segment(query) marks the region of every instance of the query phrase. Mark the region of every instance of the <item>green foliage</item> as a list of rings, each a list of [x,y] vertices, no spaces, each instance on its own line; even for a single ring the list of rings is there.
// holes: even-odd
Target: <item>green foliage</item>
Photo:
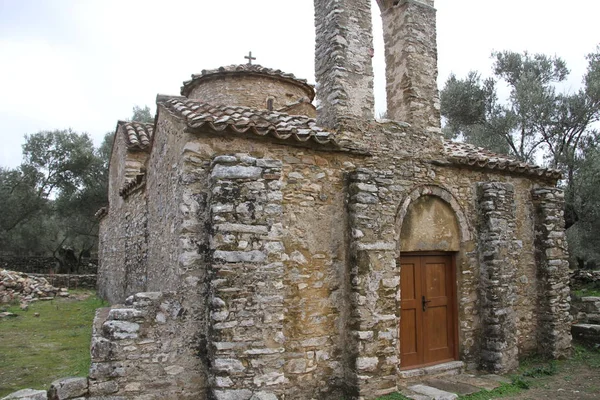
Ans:
[[[579,298],[586,297],[600,297],[600,281],[596,281],[579,287],[572,293]]]
[[[574,347],[573,356],[572,360],[577,363],[585,365],[589,368],[594,369],[600,369],[600,348],[592,348],[577,344],[575,344]]]
[[[557,374],[557,365],[555,361],[548,362],[550,363],[535,366],[528,369],[522,372],[521,375],[523,377],[530,377],[534,378],[546,376],[551,376]]]
[[[108,180],[108,170],[114,137],[114,133],[108,132],[99,147],[95,149],[89,136],[69,130],[41,131],[24,137],[26,141],[23,147],[23,163],[16,169],[0,168],[0,201],[3,205],[3,212],[0,216],[0,250],[21,254],[53,255],[61,266],[60,272],[72,272],[78,268],[82,256],[90,252],[97,245],[98,225],[94,215],[97,210],[107,204]],[[133,120],[152,120],[149,107],[140,108],[136,106],[133,111]]]
[[[494,53],[493,77],[482,80],[479,72],[470,72],[465,79],[458,79],[453,74],[449,77],[441,94],[441,112],[446,121],[444,132],[449,139],[461,137],[468,142],[485,147],[497,152],[510,154],[524,161],[533,162],[538,151],[544,151],[548,164],[553,167],[573,167],[574,158],[581,140],[589,134],[591,124],[600,118],[600,88],[600,57],[598,52],[588,56],[588,71],[584,79],[585,87],[576,93],[570,94],[556,93],[555,85],[565,81],[569,72],[563,59],[540,54],[518,53],[505,51]],[[507,100],[503,102],[498,101],[497,87],[501,84],[507,86],[510,92]]]
[[[0,199],[5,205],[6,214],[0,218],[0,248],[19,254],[51,254],[66,268],[59,272],[68,272],[77,265],[81,255],[93,248],[97,240],[97,223],[94,217],[95,211],[106,203],[107,183],[106,161],[100,152],[95,149],[91,140],[87,134],[81,134],[68,130],[45,131],[25,136],[26,141],[23,147],[23,163],[17,169],[11,170],[4,169],[0,171],[3,179],[0,184]]]
[[[377,400],[409,400],[408,398],[399,393],[393,393],[388,395],[387,395],[377,398]]]
[[[566,206],[565,218],[571,253],[579,265],[600,266],[600,236],[596,234],[600,228],[600,158],[598,154],[599,133],[593,127],[600,119],[600,45],[595,51],[587,56],[588,67],[583,79],[583,87],[575,93],[562,93],[557,91],[558,84],[564,83],[570,72],[562,59],[541,54],[518,53],[507,51],[491,54],[494,60],[492,76],[483,80],[479,72],[471,72],[462,80],[451,74],[440,94],[442,116],[445,120],[444,133],[449,139],[459,139],[500,153],[509,154],[523,161],[535,162],[542,157],[546,166],[563,170]],[[502,85],[509,89],[507,100],[499,101],[498,90]]]
[[[528,389],[528,387],[522,387],[517,383],[513,382],[512,384],[503,384],[497,388],[489,391],[485,390],[475,393],[469,395],[459,396],[459,399],[464,400],[485,400],[502,397],[515,395],[519,393],[524,389]]]
[[[570,253],[580,268],[592,268],[600,266],[600,227],[600,149],[597,138],[595,141],[588,141],[582,149],[572,183],[567,194],[569,201],[568,213],[572,215],[573,223],[567,232]]]
[[[145,106],[142,108],[138,106],[134,106],[133,109],[133,114],[131,120],[132,121],[146,123],[152,123],[154,122],[154,118],[148,106]]]
[[[23,153],[24,161],[21,168],[31,174],[37,176],[37,187],[41,197],[50,197],[51,195],[70,194],[77,191],[83,184],[88,171],[89,165],[95,161],[93,143],[87,134],[78,134],[70,130],[61,131],[44,131],[30,135],[25,135],[26,142],[23,146]]]
[[[88,290],[71,291],[71,298],[32,303],[27,311],[22,311],[17,307],[12,307],[7,310],[19,315],[15,318],[5,319],[0,322],[0,341],[2,349],[0,353],[0,398],[14,391],[26,388],[47,389],[53,380],[70,376],[86,376],[90,365],[90,356],[89,349],[91,337],[92,322],[97,308],[107,305]],[[85,297],[85,300],[78,301],[74,297]],[[33,313],[39,313],[39,317],[35,317]]]

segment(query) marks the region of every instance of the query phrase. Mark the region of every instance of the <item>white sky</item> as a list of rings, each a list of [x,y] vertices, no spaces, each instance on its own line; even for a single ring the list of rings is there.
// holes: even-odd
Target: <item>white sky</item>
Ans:
[[[244,62],[250,49],[260,65],[293,73],[314,83],[314,30],[312,1],[268,0],[240,0],[218,1],[196,0],[0,0],[0,165],[13,167],[20,164],[23,134],[47,130],[71,128],[79,132],[89,132],[98,145],[106,132],[114,130],[117,120],[131,117],[133,105],[150,105],[153,111],[156,93],[178,94],[182,82],[200,70]],[[490,54],[493,50],[531,51],[557,55],[565,59],[572,72],[568,88],[578,90],[587,63],[584,56],[593,51],[600,40],[600,0],[502,0],[437,0],[438,19],[439,77],[440,88],[452,71],[461,77],[473,69],[489,75],[491,63]],[[385,110],[383,49],[378,12],[374,4],[375,37],[376,105],[379,114]]]

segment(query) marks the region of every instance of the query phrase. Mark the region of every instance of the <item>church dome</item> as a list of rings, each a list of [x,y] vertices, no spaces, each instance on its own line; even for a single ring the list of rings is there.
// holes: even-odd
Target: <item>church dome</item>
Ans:
[[[314,100],[315,94],[314,87],[305,80],[296,78],[293,74],[285,73],[281,71],[263,67],[255,64],[244,64],[242,65],[232,65],[212,70],[204,70],[199,74],[192,75],[192,79],[185,82],[181,88],[181,94],[189,99],[193,99],[216,105],[244,106],[259,109],[278,110],[283,111],[296,104],[309,104]]]

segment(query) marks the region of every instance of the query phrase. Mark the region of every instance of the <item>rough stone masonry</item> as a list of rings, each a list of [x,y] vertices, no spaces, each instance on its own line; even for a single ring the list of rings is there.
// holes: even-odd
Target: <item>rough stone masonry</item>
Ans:
[[[232,65],[192,75],[183,85],[180,96],[158,95],[155,124],[119,122],[110,164],[109,203],[101,212],[99,290],[114,306],[96,317],[87,397],[125,399],[196,399],[243,400],[373,398],[396,391],[413,369],[431,365],[442,368],[446,365],[490,372],[509,372],[518,366],[518,357],[535,352],[554,358],[564,357],[571,348],[567,258],[559,171],[531,165],[463,143],[447,142],[440,133],[435,13],[433,0],[380,0],[386,50],[389,120],[377,121],[373,115],[372,35],[369,0],[315,0],[317,108],[312,105],[316,90],[305,81],[283,72],[253,64]],[[421,260],[413,273],[406,264],[408,258]]]

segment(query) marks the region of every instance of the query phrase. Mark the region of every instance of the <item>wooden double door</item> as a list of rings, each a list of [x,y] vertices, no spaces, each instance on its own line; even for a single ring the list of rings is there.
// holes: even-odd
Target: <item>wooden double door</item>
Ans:
[[[442,254],[431,254],[413,255],[409,253],[400,257],[401,273],[401,298],[400,333],[401,369],[430,365],[456,360],[458,355],[456,338],[457,334],[455,269],[452,255]]]

